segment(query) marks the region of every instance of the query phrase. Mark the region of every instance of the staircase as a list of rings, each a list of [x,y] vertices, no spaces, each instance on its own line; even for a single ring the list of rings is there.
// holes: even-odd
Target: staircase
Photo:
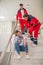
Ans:
[[[43,38],[43,37],[40,36],[39,39],[39,44],[35,47],[32,46],[33,43],[29,40],[31,39],[28,39],[28,41],[29,53],[30,59],[27,60],[25,57],[24,53],[21,53],[22,58],[19,60],[17,60],[17,55],[14,51],[11,58],[11,65],[43,65],[43,40],[42,42]]]
[[[10,56],[7,62],[7,64],[3,64],[5,63],[5,61],[0,64],[0,65],[43,65],[43,36],[40,35],[38,41],[39,39],[38,45],[35,47],[32,46],[33,43],[30,41],[30,39],[27,40],[29,49],[29,54],[30,58],[28,59],[25,58],[25,55],[22,51],[21,56],[22,56],[21,59],[18,60],[17,58],[17,54],[13,48],[13,46],[14,45],[10,44],[10,55],[9,53]],[[2,59],[5,59],[7,57],[9,56],[7,54],[6,57],[5,57],[2,53],[3,56],[2,57]],[[5,55],[6,50],[5,49],[4,53]],[[6,49],[7,49],[7,48],[6,47]],[[1,58],[1,55],[0,57]],[[4,56],[4,58],[3,57]],[[1,60],[1,59],[0,59],[0,60]]]

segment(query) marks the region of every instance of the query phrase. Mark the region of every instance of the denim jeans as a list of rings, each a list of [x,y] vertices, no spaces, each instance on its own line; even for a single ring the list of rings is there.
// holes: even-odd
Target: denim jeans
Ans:
[[[28,53],[28,46],[27,44],[24,48],[23,44],[21,47],[18,43],[15,43],[15,48],[18,54],[20,54],[20,50],[21,51],[25,52],[24,51],[27,53]]]

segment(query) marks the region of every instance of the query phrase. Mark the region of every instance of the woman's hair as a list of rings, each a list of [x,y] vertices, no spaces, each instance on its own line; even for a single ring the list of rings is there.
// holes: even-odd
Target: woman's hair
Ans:
[[[15,36],[17,36],[17,33],[21,31],[17,30],[15,32]]]

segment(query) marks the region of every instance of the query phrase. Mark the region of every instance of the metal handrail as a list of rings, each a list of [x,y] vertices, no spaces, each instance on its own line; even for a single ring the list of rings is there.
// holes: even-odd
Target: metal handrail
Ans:
[[[11,45],[10,43],[9,41],[2,53],[0,57],[0,65],[3,59],[7,49],[9,45],[10,44]],[[10,40],[12,36],[11,35],[9,40],[10,42]],[[11,53],[11,50],[10,51]]]
[[[12,37],[12,35],[14,34],[12,33],[9,40],[7,44],[0,57],[0,64],[1,64],[4,57],[7,49],[8,49],[9,43],[10,45],[10,53],[7,63],[8,65],[9,59],[11,60],[11,56],[12,54],[11,49],[11,45],[10,41]],[[14,33],[15,28],[16,30],[17,24],[16,22],[15,25],[13,29],[13,31]],[[11,65],[11,61],[10,63],[10,65]]]

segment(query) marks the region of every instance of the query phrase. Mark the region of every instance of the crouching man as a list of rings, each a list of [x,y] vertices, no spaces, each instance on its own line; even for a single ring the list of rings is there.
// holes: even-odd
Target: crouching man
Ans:
[[[15,50],[17,51],[18,55],[18,59],[20,59],[21,58],[20,53],[21,51],[26,52],[26,58],[28,59],[29,58],[28,51],[28,45],[26,39],[27,38],[23,35],[22,35],[20,31],[16,30],[15,33]]]
[[[40,29],[41,25],[41,24],[37,18],[31,15],[26,14],[23,16],[28,23],[29,27],[28,32],[30,34],[30,38],[33,43],[34,43],[33,46],[36,46],[38,43],[38,33]],[[33,33],[34,31],[34,35]]]

